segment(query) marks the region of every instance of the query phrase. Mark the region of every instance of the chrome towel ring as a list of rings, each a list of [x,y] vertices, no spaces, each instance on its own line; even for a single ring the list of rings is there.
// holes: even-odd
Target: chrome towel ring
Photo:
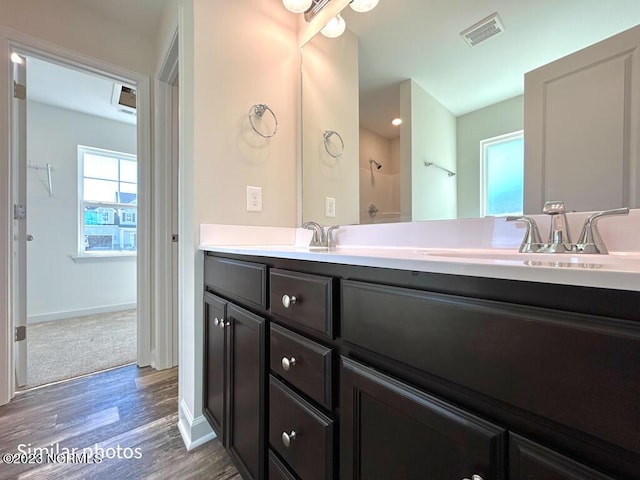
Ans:
[[[248,115],[250,124],[253,130],[259,135],[264,138],[271,138],[276,134],[278,126],[278,122],[277,118],[275,114],[269,106],[265,104],[254,104],[250,109]],[[275,122],[275,125],[272,132],[266,134],[259,131],[254,122],[254,116],[261,120],[265,112],[269,111]]]
[[[322,133],[324,141],[324,147],[327,152],[331,157],[336,158],[341,157],[344,151],[344,142],[341,136],[338,132],[331,130],[324,130]],[[340,142],[340,146],[339,153],[332,153],[330,146],[330,139],[333,135],[337,136]]]

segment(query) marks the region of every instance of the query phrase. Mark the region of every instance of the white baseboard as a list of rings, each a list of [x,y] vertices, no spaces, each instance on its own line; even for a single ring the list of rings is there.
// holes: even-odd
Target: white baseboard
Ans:
[[[180,403],[179,412],[178,428],[180,432],[186,448],[189,451],[217,437],[204,416],[201,415],[195,419],[183,399]]]
[[[64,311],[42,314],[28,316],[27,323],[30,324],[46,322],[91,315],[128,310],[137,308],[137,303],[127,303],[125,304],[110,305],[81,309]]]

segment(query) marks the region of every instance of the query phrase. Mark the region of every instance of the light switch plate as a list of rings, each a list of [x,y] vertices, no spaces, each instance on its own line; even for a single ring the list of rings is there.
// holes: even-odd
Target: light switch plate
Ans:
[[[246,186],[246,210],[252,212],[262,212],[262,188],[260,187]]]
[[[325,197],[325,216],[328,217],[335,217],[336,215],[336,209],[335,198],[331,197]]]

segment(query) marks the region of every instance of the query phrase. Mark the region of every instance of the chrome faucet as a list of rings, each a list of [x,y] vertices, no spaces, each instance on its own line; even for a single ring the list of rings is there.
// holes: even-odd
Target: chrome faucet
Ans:
[[[574,250],[578,253],[591,254],[607,254],[608,250],[601,237],[597,226],[598,220],[605,216],[622,215],[628,215],[629,211],[629,208],[625,207],[623,208],[613,209],[594,213],[586,219],[578,240],[574,246]]]
[[[569,253],[592,254],[604,254],[609,253],[597,227],[598,220],[605,216],[626,215],[630,212],[628,207],[598,212],[591,215],[586,219],[579,237],[576,243],[572,243],[571,240],[563,202],[559,201],[546,202],[542,212],[552,216],[549,236],[547,244],[542,242],[536,223],[532,218],[524,216],[506,216],[505,221],[520,221],[526,223],[525,235],[518,252],[525,253]]]
[[[311,241],[310,246],[318,246],[327,247],[327,242],[325,232],[323,228],[319,223],[312,221],[308,221],[302,224],[302,228],[313,230],[313,235]]]
[[[543,208],[543,213],[547,214],[551,216],[550,229],[548,240],[543,248],[546,253],[566,253],[572,251],[572,245],[568,223],[566,217],[564,203],[561,201],[546,201]]]
[[[318,247],[335,248],[336,243],[332,233],[341,226],[337,225],[329,227],[325,232],[324,228],[318,223],[313,221],[309,221],[302,224],[302,228],[313,230],[313,235],[310,244],[311,247]]]

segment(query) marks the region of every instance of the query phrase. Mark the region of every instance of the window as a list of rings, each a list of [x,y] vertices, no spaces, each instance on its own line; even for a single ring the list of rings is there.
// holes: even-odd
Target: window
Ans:
[[[481,216],[492,216],[521,215],[523,211],[524,154],[524,141],[523,130],[487,139],[480,142],[481,166]]]
[[[80,226],[79,233],[79,255],[131,253],[136,251],[137,205],[137,158],[133,155],[82,146],[78,146]]]

